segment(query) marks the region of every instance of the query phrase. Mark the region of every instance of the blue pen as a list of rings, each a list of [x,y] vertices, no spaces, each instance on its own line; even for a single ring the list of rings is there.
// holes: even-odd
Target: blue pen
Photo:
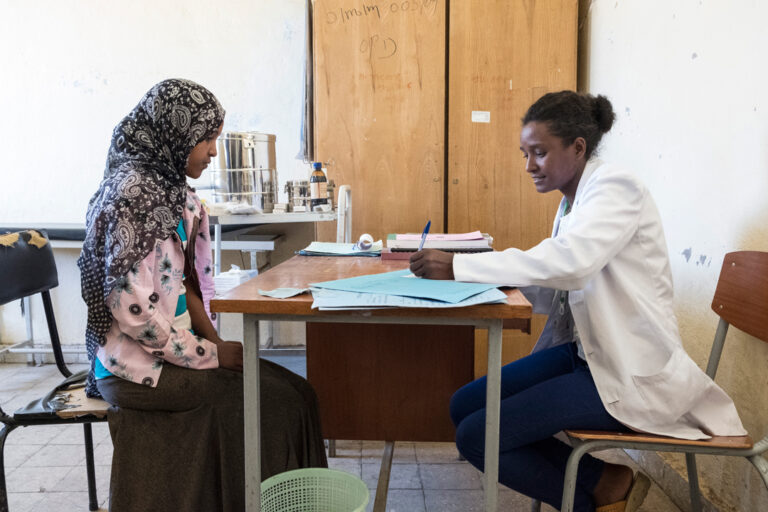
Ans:
[[[423,231],[418,249],[418,251],[421,251],[423,247],[427,237],[431,224],[431,220],[429,220],[426,225]]]

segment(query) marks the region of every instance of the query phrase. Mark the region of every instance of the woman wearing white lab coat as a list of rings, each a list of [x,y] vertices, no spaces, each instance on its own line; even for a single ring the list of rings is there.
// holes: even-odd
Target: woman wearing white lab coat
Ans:
[[[523,120],[520,145],[527,162],[526,169],[539,193],[559,190],[563,195],[551,236],[527,251],[512,248],[498,252],[456,255],[426,250],[411,257],[411,271],[422,277],[520,286],[538,313],[549,313],[548,321],[531,355],[502,369],[502,420],[500,482],[559,508],[562,491],[562,475],[570,449],[548,438],[564,428],[595,428],[603,430],[632,430],[696,440],[715,435],[746,435],[731,399],[692,361],[682,346],[673,309],[673,288],[662,222],[650,193],[633,173],[592,156],[603,134],[609,130],[615,117],[608,98],[565,91],[546,95],[532,105]],[[601,463],[590,457],[580,468],[575,510],[637,510],[649,484],[643,475],[633,481],[629,467]],[[482,438],[475,424],[484,418],[484,379],[461,388],[452,399],[451,414],[456,425],[458,449],[475,465],[482,468]],[[505,408],[507,429],[524,433],[505,436]],[[514,469],[522,463],[529,467],[525,472]],[[531,465],[552,470],[530,471]]]

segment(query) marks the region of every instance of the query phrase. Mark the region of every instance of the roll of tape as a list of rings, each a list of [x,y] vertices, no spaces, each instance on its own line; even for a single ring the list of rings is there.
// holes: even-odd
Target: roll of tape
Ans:
[[[367,250],[371,248],[374,242],[373,238],[370,234],[364,233],[366,234],[361,235],[356,245],[361,250]]]

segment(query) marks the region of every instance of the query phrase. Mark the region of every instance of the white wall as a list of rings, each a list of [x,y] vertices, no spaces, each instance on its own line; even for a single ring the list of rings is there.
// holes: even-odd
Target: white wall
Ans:
[[[604,139],[602,157],[625,164],[641,176],[654,195],[664,220],[675,285],[677,314],[685,347],[703,368],[718,320],[709,307],[725,253],[737,250],[768,250],[768,71],[766,64],[768,3],[756,0],[630,0],[581,0],[580,89],[609,96],[619,117],[616,126]],[[716,381],[734,398],[746,428],[758,439],[768,431],[768,393],[764,392],[768,374],[768,346],[736,331],[725,352]],[[705,493],[721,511],[768,510],[768,494],[746,462],[709,458],[700,459]],[[681,474],[685,472],[681,457],[666,456],[664,460]]]
[[[108,1],[104,0],[37,0],[0,3],[0,71],[0,139],[3,143],[3,161],[0,167],[0,223],[84,223],[87,203],[101,179],[113,127],[130,111],[149,88],[158,81],[173,77],[190,78],[212,90],[227,111],[224,130],[253,130],[276,134],[277,173],[280,182],[306,177],[307,166],[295,158],[299,151],[305,58],[305,0],[161,0]],[[55,250],[61,285],[53,294],[62,342],[82,345],[86,310],[80,297],[79,274],[76,266],[77,250]],[[26,333],[17,302],[0,308],[0,344],[25,340]],[[33,302],[35,340],[46,340],[44,319],[39,302]]]
[[[4,77],[0,82],[0,138],[4,143],[0,213],[0,225],[4,222],[52,222],[83,223],[87,201],[96,189],[103,172],[112,129],[154,83],[167,78],[189,78],[207,87],[217,96],[227,111],[224,130],[255,130],[276,134],[278,175],[280,182],[306,176],[307,166],[294,159],[298,152],[302,105],[305,38],[305,0],[163,0],[106,1],[102,0],[37,0],[33,2],[4,2],[0,12],[0,68]]]

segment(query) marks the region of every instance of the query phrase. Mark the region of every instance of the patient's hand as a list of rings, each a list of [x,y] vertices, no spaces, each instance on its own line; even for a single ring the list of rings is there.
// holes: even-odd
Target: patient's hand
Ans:
[[[413,274],[419,277],[430,279],[453,280],[454,276],[452,265],[454,254],[432,249],[426,249],[416,252],[410,259],[410,269]]]
[[[223,341],[217,345],[218,351],[219,367],[241,372],[243,371],[243,348],[242,343],[230,341]]]

